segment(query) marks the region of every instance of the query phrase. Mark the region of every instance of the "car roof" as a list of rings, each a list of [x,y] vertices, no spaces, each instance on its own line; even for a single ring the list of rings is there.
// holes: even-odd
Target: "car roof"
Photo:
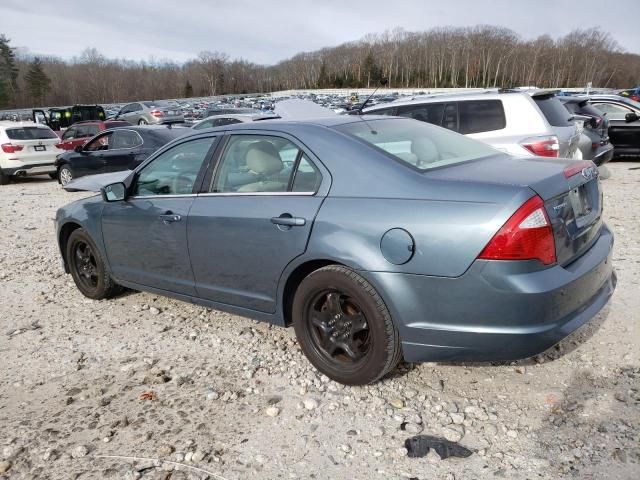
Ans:
[[[407,120],[403,117],[394,117],[386,115],[368,115],[364,116],[358,115],[337,115],[333,116],[313,117],[308,118],[292,119],[287,119],[275,118],[266,122],[262,121],[258,122],[239,123],[222,126],[196,130],[188,136],[194,136],[211,131],[217,131],[252,130],[270,130],[286,132],[295,130],[301,127],[306,127],[331,128],[342,125],[359,122],[368,122],[376,120]]]
[[[206,120],[217,118],[231,118],[240,120],[245,121],[259,120],[266,119],[276,119],[280,117],[276,117],[278,116],[259,113],[240,113],[236,114],[226,113],[219,113],[210,115],[198,122],[200,123]]]
[[[423,95],[418,95],[406,98],[400,98],[391,102],[387,102],[370,107],[364,109],[364,112],[373,111],[379,109],[397,106],[419,104],[426,101],[430,102],[462,99],[465,100],[476,100],[497,99],[507,94],[511,95],[516,94],[522,95],[528,92],[521,90],[497,89],[485,89],[481,90],[458,92],[443,92],[431,93]]]

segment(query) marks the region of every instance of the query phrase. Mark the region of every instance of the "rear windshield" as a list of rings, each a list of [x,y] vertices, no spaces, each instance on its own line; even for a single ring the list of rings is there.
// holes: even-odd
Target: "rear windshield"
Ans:
[[[172,105],[165,101],[154,101],[152,102],[142,102],[144,105],[150,108],[155,107],[159,107],[163,108],[168,107],[172,107]]]
[[[455,164],[498,154],[500,153],[487,145],[464,136],[426,123],[405,119],[385,119],[371,120],[361,119],[361,121],[340,125],[334,129],[355,137],[364,143],[382,151],[389,156],[419,170],[423,171],[438,167]]]
[[[22,127],[18,128],[10,128],[5,131],[9,139],[16,140],[36,140],[58,138],[56,134],[52,130],[48,128],[36,127]]]
[[[551,126],[562,127],[573,126],[570,120],[570,114],[568,114],[567,110],[557,98],[553,97],[532,97],[544,115]]]

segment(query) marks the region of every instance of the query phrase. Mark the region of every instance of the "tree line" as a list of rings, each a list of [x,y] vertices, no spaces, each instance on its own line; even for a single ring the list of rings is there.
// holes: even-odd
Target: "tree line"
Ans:
[[[109,59],[93,48],[88,48],[78,57],[68,61],[54,57],[36,57],[15,52],[6,36],[0,34],[0,107],[10,108],[81,103],[114,103],[145,99],[176,98],[275,91],[293,89],[374,87],[383,76],[388,79],[390,88],[489,87],[537,86],[554,88],[583,87],[589,82],[598,87],[626,88],[640,84],[640,55],[624,52],[609,34],[598,29],[576,30],[563,37],[554,39],[546,35],[528,41],[507,28],[491,26],[447,27],[412,33],[399,28],[379,34],[370,34],[360,40],[312,52],[305,52],[271,66],[259,65],[240,59],[230,59],[224,52],[204,51],[191,61],[180,64],[167,60],[136,61]]]

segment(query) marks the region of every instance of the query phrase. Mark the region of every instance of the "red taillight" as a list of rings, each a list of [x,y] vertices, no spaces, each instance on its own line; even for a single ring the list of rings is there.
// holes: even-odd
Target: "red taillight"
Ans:
[[[542,137],[526,139],[521,144],[522,146],[536,156],[550,157],[557,158],[559,155],[559,145],[557,137],[552,136],[550,137]]]
[[[539,196],[535,196],[523,204],[500,229],[482,251],[478,258],[490,260],[528,260],[537,259],[545,265],[549,265],[556,262],[555,244],[551,225],[542,200]]]
[[[569,178],[581,172],[585,169],[592,168],[597,168],[593,162],[588,160],[582,161],[577,161],[566,167],[563,171],[565,178]]]
[[[21,145],[15,145],[10,143],[6,143],[1,145],[2,150],[6,153],[13,153],[17,152],[22,151],[24,147]]]
[[[153,110],[149,113],[153,116],[156,117],[160,117],[164,116],[164,113],[162,111],[158,110]]]
[[[55,144],[55,146],[56,148],[64,150],[64,145],[61,143],[57,143],[59,144]]]

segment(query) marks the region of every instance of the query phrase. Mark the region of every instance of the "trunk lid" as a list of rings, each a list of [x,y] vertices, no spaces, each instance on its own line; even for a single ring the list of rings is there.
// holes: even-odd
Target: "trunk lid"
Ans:
[[[457,165],[428,172],[429,177],[457,181],[490,183],[528,187],[542,198],[554,232],[557,260],[559,264],[566,265],[586,251],[598,238],[602,221],[602,196],[599,183],[597,167],[590,161],[581,161],[532,157],[524,158],[505,156],[493,157]]]

